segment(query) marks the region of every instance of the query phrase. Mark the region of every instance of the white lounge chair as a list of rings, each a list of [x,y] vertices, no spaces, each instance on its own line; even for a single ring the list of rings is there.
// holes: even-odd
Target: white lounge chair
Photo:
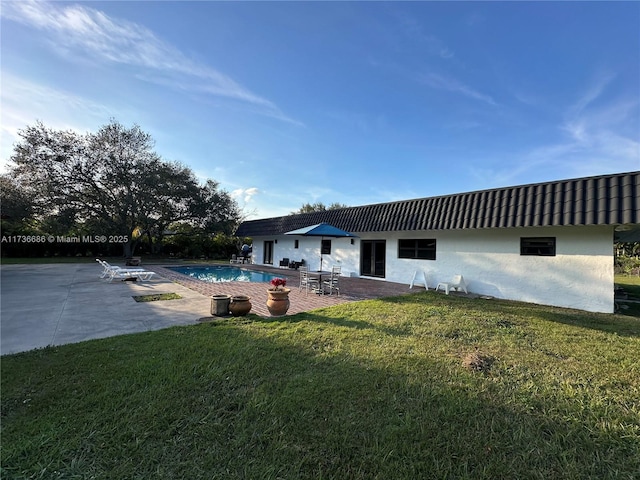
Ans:
[[[110,282],[115,279],[125,280],[130,279],[134,279],[142,281],[149,281],[155,274],[155,272],[140,270],[141,271],[132,270],[120,269],[122,270],[117,270],[110,273],[108,280]]]
[[[108,262],[96,258],[96,260],[104,269],[99,278],[105,278],[110,275],[114,272],[139,272],[145,270],[142,268],[124,268],[110,265]]]
[[[437,292],[442,286],[442,288],[448,296],[450,290],[454,290],[458,291],[462,290],[466,293],[468,293],[467,289],[467,285],[462,275],[455,275],[452,280],[453,281],[447,282],[442,282],[438,283],[436,287]]]

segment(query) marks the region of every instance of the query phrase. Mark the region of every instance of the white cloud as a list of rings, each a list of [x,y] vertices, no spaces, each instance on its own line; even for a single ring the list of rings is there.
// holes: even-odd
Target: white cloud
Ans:
[[[235,199],[241,199],[245,204],[250,203],[254,196],[260,193],[260,190],[256,187],[245,188],[240,188],[236,189],[230,192],[230,196]]]
[[[228,76],[206,65],[191,60],[179,50],[159,38],[150,30],[139,24],[121,19],[112,18],[100,11],[86,6],[42,1],[27,0],[19,2],[3,2],[2,16],[8,19],[48,33],[53,47],[60,53],[77,56],[81,59],[121,64],[137,68],[139,78],[167,85],[179,90],[183,89],[231,99],[260,108],[259,113],[287,122],[300,125],[300,123],[286,116],[273,102],[254,93],[236,82]]]

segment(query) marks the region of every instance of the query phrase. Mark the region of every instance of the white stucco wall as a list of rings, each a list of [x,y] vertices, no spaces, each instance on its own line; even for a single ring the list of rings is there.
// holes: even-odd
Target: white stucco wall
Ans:
[[[614,312],[613,227],[596,226],[592,227],[562,227],[413,232],[362,234],[351,243],[351,239],[332,239],[332,255],[324,255],[323,267],[328,270],[332,264],[342,265],[343,274],[360,274],[360,240],[386,239],[386,276],[384,280],[409,284],[416,270],[426,273],[430,289],[434,288],[438,282],[450,280],[454,274],[463,274],[470,292],[507,299],[609,313]],[[320,238],[279,236],[274,247],[273,263],[276,267],[280,259],[287,257],[293,260],[305,259],[312,270],[320,267]],[[437,252],[435,261],[398,258],[398,242],[399,238],[436,238]],[[520,237],[537,237],[556,237],[556,257],[520,256]],[[275,238],[254,238],[253,258],[256,263],[263,263],[263,240],[275,240]],[[293,249],[296,238],[299,242],[299,249]]]
[[[321,237],[286,236],[282,235],[274,237],[254,237],[252,254],[253,262],[259,264],[264,264],[264,240],[274,241],[273,252],[273,266],[278,266],[281,259],[286,258],[297,261],[304,259],[311,270],[320,270],[320,255]],[[350,271],[359,274],[359,256],[360,248],[358,238],[353,239],[355,244],[351,245],[351,238],[326,238],[331,241],[331,254],[322,255],[322,268],[329,271],[332,265],[343,265],[343,274],[349,275]],[[296,250],[295,246],[296,239],[299,245]]]

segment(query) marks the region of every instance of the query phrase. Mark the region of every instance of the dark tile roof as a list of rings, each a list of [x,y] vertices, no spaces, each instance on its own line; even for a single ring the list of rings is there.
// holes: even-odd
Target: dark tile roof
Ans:
[[[352,207],[334,210],[248,221],[242,222],[237,231],[237,235],[244,237],[279,235],[292,230],[319,223],[325,222],[350,232],[362,232],[475,229],[549,226],[640,224],[640,172],[626,173],[557,181],[434,197]]]

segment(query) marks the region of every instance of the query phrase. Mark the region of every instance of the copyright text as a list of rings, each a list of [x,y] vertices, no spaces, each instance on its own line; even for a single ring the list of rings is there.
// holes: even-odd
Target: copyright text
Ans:
[[[125,235],[93,235],[71,236],[37,235],[15,235],[11,236],[1,236],[1,243],[87,243],[92,244],[107,243],[126,243],[129,241],[129,237]]]

